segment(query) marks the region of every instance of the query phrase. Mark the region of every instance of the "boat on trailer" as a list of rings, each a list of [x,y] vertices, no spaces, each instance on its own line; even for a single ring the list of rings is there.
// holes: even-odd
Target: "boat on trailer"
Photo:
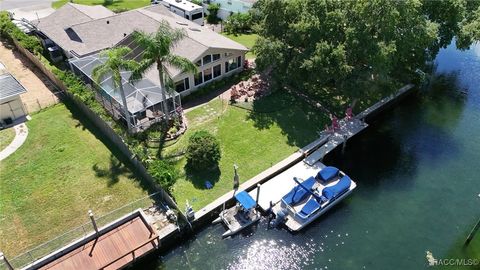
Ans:
[[[236,204],[234,207],[228,209],[224,209],[219,215],[217,219],[213,221],[214,224],[222,221],[228,229],[222,236],[225,237],[231,236],[236,234],[242,230],[252,225],[256,222],[261,218],[260,212],[256,209],[257,203],[246,191],[242,191],[235,194]]]
[[[312,222],[339,202],[347,197],[356,187],[356,183],[347,175],[335,167],[327,166],[319,171],[316,176],[312,176],[305,180],[294,177],[294,180],[297,184],[290,192],[283,196],[281,200],[272,209],[277,219],[273,222],[276,224],[283,223],[290,231],[299,231]]]

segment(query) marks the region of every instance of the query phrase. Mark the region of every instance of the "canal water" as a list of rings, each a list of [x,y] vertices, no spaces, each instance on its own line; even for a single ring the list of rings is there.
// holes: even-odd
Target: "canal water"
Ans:
[[[436,60],[436,71],[430,87],[413,95],[399,104],[395,109],[376,121],[362,134],[348,142],[344,153],[338,152],[327,158],[324,163],[339,167],[357,181],[358,186],[351,196],[300,233],[292,234],[284,230],[267,230],[265,220],[246,234],[223,240],[220,238],[225,229],[220,225],[210,226],[182,245],[159,257],[137,266],[143,269],[381,269],[427,269],[426,251],[430,251],[435,259],[466,258],[480,258],[480,234],[476,237],[469,248],[463,249],[461,245],[480,214],[480,44],[467,51],[457,51],[453,45],[441,51]],[[456,266],[450,269],[480,269],[480,266],[462,268]]]

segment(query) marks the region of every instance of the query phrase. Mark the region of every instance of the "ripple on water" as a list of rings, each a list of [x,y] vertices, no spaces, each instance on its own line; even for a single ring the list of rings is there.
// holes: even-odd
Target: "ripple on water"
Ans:
[[[288,245],[280,241],[274,240],[262,240],[253,242],[243,254],[233,260],[233,262],[228,265],[227,269],[231,270],[252,269],[301,269],[308,265],[314,264],[312,258],[316,251],[315,244],[307,242],[305,245],[301,246],[294,244]]]

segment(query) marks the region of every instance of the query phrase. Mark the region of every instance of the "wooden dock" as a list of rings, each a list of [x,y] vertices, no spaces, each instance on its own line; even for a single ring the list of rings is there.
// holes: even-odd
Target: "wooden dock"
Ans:
[[[141,217],[137,217],[82,245],[68,253],[44,266],[39,268],[43,270],[50,269],[117,269],[124,267],[144,255],[155,249],[159,246],[159,241],[157,236],[143,220]]]
[[[326,155],[337,147],[345,142],[350,138],[357,134],[366,128],[368,124],[356,118],[353,118],[348,120],[344,119],[339,121],[340,129],[333,132],[328,138],[325,143],[312,153],[307,156],[304,160],[305,163],[312,166],[318,161],[322,159]]]

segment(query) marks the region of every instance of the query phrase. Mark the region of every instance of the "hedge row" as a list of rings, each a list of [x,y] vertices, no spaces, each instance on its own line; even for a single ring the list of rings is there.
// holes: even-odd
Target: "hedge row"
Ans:
[[[33,53],[39,53],[43,51],[43,48],[39,40],[35,36],[31,36],[24,33],[11,21],[9,13],[6,11],[0,11],[0,36],[5,39],[11,41],[14,39],[18,41],[20,45],[28,50]]]

